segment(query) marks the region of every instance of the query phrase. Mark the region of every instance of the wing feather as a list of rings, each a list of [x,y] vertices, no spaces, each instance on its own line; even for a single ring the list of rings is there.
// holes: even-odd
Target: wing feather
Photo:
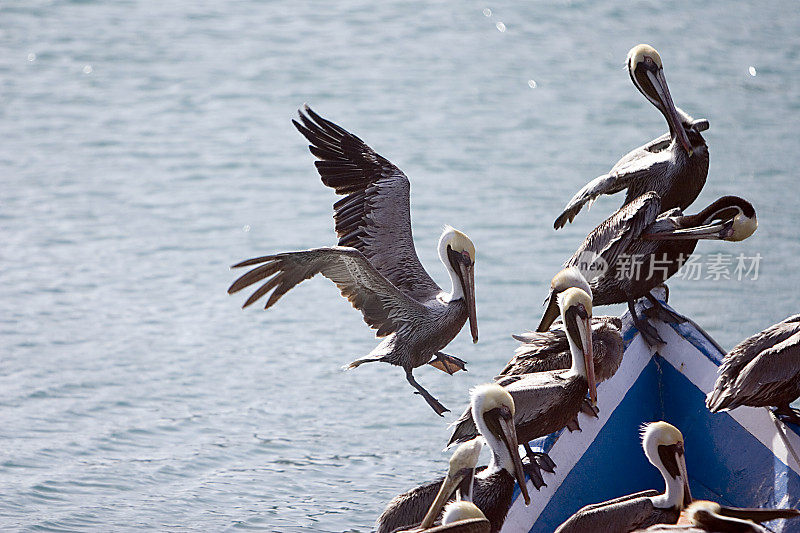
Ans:
[[[308,149],[319,159],[315,164],[323,183],[345,197],[334,204],[335,229],[339,238],[339,246],[353,247],[360,251],[388,281],[413,298],[422,302],[435,297],[442,291],[424,269],[419,260],[414,247],[410,218],[409,181],[403,172],[372,149],[359,138],[332,122],[320,116],[306,106],[293,123],[300,133],[311,143]]]
[[[258,265],[235,281],[227,291],[231,294],[264,280],[268,280],[245,301],[243,308],[250,305],[272,291],[264,309],[271,307],[287,292],[301,282],[319,273],[335,283],[344,297],[357,309],[362,312],[365,321],[369,326],[378,330],[377,336],[385,336],[396,331],[403,325],[414,321],[414,317],[425,316],[427,308],[401,291],[383,276],[357,249],[344,247],[328,247],[295,252],[283,253],[251,259],[237,264],[233,268]]]
[[[646,228],[657,220],[661,207],[661,198],[654,192],[647,192],[619,209],[612,215],[595,228],[587,237],[571,258],[564,265],[565,267],[580,266],[581,261],[591,254],[597,254],[604,260],[611,272],[620,255],[630,249],[633,242],[639,239]],[[586,277],[591,280],[590,272],[583,272]]]

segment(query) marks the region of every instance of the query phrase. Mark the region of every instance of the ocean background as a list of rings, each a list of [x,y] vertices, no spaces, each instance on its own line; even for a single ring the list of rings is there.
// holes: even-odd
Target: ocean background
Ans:
[[[744,243],[700,242],[698,254],[762,255],[756,279],[709,280],[673,279],[670,303],[702,326],[725,348],[798,311],[798,196],[800,100],[800,10],[797,2],[383,2],[351,1],[124,2],[5,0],[0,9],[0,529],[32,531],[367,531],[392,496],[443,473],[448,425],[466,405],[469,387],[490,379],[511,356],[516,344],[509,335],[536,326],[550,278],[591,229],[620,205],[622,196],[604,197],[561,232],[551,226],[566,201],[587,181],[605,172],[626,152],[667,131],[664,119],[634,88],[624,68],[626,52],[642,41],[659,49],[673,98],[688,114],[708,118],[711,165],[707,184],[691,213],[724,194],[743,195],[755,205],[760,226]],[[441,420],[412,391],[398,367],[367,365],[346,374],[339,367],[369,352],[378,341],[328,280],[305,281],[267,312],[241,308],[245,295],[227,296],[232,263],[257,255],[335,244],[331,206],[337,196],[321,184],[304,141],[289,122],[303,102],[351,131],[406,172],[412,184],[412,218],[419,257],[434,278],[449,290],[449,279],[435,252],[443,224],[464,230],[476,244],[480,343],[473,345],[465,329],[446,350],[469,361],[469,372],[448,376],[427,366],[415,376],[453,412]]]

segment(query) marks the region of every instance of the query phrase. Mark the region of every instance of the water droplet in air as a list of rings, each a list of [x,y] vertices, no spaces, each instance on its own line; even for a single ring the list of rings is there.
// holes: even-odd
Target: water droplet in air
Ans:
[[[489,8],[485,8],[483,11],[483,15],[487,17],[491,17],[492,13],[491,9]]]
[[[91,65],[85,65],[82,70],[84,74],[91,74],[93,71],[93,69]]]
[[[502,22],[497,22],[496,25],[497,30],[501,32],[501,33],[506,31],[506,27],[504,23]]]
[[[242,229],[245,232],[249,232],[251,228],[251,226],[249,225],[244,225]]]
[[[533,89],[537,87],[537,84],[535,80],[531,79],[532,80],[528,80],[528,86]]]
[[[748,70],[749,74],[753,77],[755,77],[757,74],[756,68],[754,66],[750,66]]]
[[[28,54],[27,59],[30,62],[32,62],[36,60],[36,54],[32,52]]]

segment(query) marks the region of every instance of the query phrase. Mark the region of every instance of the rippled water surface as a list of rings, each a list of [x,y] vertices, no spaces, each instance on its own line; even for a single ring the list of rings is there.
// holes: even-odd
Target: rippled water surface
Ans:
[[[633,88],[623,67],[625,53],[637,42],[649,42],[660,50],[673,97],[688,113],[710,119],[711,175],[697,207],[725,193],[747,196],[757,208],[760,228],[752,238],[739,244],[706,242],[697,251],[763,255],[757,281],[673,280],[671,303],[700,322],[725,348],[798,310],[798,122],[800,112],[800,12],[796,2],[575,2],[434,3],[414,2],[3,2],[0,6],[0,396],[0,528],[34,530],[188,530],[367,531],[391,496],[438,474],[445,466],[446,425],[411,390],[398,367],[368,365],[344,374],[339,367],[373,348],[372,333],[327,280],[317,278],[298,287],[269,312],[239,309],[244,297],[226,295],[232,263],[258,254],[332,244],[331,191],[321,185],[304,142],[288,121],[304,101],[359,135],[410,176],[415,236],[422,261],[439,283],[450,284],[434,250],[443,223],[465,230],[476,242],[480,343],[473,346],[464,331],[447,350],[470,361],[469,372],[450,377],[427,367],[417,378],[455,412],[464,408],[468,387],[491,378],[516,346],[508,334],[532,327],[539,317],[547,282],[588,231],[620,204],[621,197],[605,198],[557,234],[550,225],[568,198],[586,181],[606,171],[624,152],[666,131],[662,116]]]

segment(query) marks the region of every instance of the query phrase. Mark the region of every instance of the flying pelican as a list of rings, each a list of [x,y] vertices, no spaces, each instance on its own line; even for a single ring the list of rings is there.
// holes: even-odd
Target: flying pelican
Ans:
[[[283,253],[250,259],[236,264],[232,268],[259,265],[236,280],[227,291],[232,293],[267,279],[244,303],[244,308],[273,290],[264,308],[269,308],[285,293],[299,283],[319,273],[334,282],[355,308],[361,311],[366,323],[377,331],[376,336],[385,338],[367,357],[354,361],[345,368],[354,368],[366,362],[381,361],[403,367],[408,381],[440,416],[448,410],[414,379],[412,370],[427,363],[450,374],[464,368],[465,362],[440,351],[456,336],[469,318],[473,343],[478,340],[474,282],[475,246],[465,234],[448,226],[441,235],[438,246],[439,257],[450,275],[453,287],[449,293],[441,289],[424,270],[414,248],[410,223],[409,182],[404,173],[356,137],[337,125],[319,116],[306,106],[295,126],[310,142],[310,150],[317,157],[316,166],[324,184],[347,196],[334,204],[335,227],[339,238],[338,246]]]
[[[784,420],[796,424],[800,424],[800,411],[791,407],[791,403],[800,396],[800,314],[790,317],[746,339],[740,343],[727,354],[718,370],[718,377],[713,390],[707,395],[706,404],[711,412],[732,409],[743,405],[755,407],[775,407],[775,415]]]
[[[519,455],[517,438],[513,425],[515,405],[511,395],[501,387],[493,383],[479,386],[473,389],[470,395],[471,411],[478,422],[478,432],[485,440],[492,452],[488,467],[481,469],[474,477],[472,500],[490,522],[492,533],[500,531],[512,501],[514,486],[518,483],[526,505],[530,502],[522,465]],[[408,527],[421,522],[435,500],[438,492],[452,490],[444,487],[443,483],[448,483],[448,487],[456,486],[464,477],[448,482],[452,472],[464,472],[463,466],[453,466],[452,462],[447,478],[423,485],[395,497],[388,505],[376,523],[377,533],[388,533],[402,527]]]
[[[764,522],[779,519],[788,519],[800,516],[800,510],[794,509],[774,509],[726,507],[710,501],[702,500],[695,500],[686,510],[686,516],[692,525],[657,525],[637,531],[648,532],[675,531],[689,533],[768,533],[770,530],[757,524]]]
[[[554,533],[575,533],[593,531],[629,532],[658,523],[674,524],[678,521],[682,508],[691,502],[691,497],[684,455],[684,445],[683,436],[677,428],[663,421],[649,424],[644,428],[642,444],[646,457],[661,473],[665,481],[666,489],[663,495],[654,490],[650,490],[583,507],[558,527]]]
[[[591,321],[592,315],[592,301],[588,294],[579,288],[569,288],[559,295],[559,302],[563,321],[565,325],[572,361],[570,369],[502,377],[498,384],[502,386],[511,394],[517,407],[514,422],[519,441],[526,444],[533,439],[552,433],[568,426],[580,410],[588,389],[592,408],[596,405],[597,396],[593,362]],[[545,485],[540,470],[552,471],[555,466],[551,459],[544,453],[531,454],[530,448],[526,446],[530,462],[525,468],[537,489]],[[468,409],[456,422],[448,445],[470,440],[476,436],[474,417]]]
[[[663,343],[655,328],[637,315],[634,304],[638,298],[647,297],[657,308],[679,320],[683,319],[663,307],[650,293],[652,289],[663,283],[677,271],[693,252],[699,239],[711,239],[738,241],[748,238],[757,229],[757,218],[753,206],[744,199],[733,196],[723,196],[695,215],[684,215],[676,208],[664,213],[661,200],[657,193],[651,192],[642,195],[618,210],[591,232],[564,266],[578,266],[591,284],[594,306],[627,302],[634,324],[649,344]],[[547,307],[556,305],[551,297]],[[551,311],[545,311],[545,317],[552,316]],[[550,327],[544,319],[541,327]]]
[[[648,191],[654,191],[662,197],[664,211],[676,207],[685,209],[697,198],[706,181],[709,163],[708,148],[700,132],[708,128],[708,122],[703,119],[696,121],[674,105],[664,76],[661,59],[657,51],[649,45],[641,44],[630,49],[627,58],[627,69],[635,86],[665,117],[669,126],[669,134],[658,138],[630,152],[617,162],[609,173],[598,177],[585,186],[572,198],[554,224],[555,230],[572,221],[586,202],[591,203],[602,194],[613,194],[627,188],[627,194],[623,206]]]

